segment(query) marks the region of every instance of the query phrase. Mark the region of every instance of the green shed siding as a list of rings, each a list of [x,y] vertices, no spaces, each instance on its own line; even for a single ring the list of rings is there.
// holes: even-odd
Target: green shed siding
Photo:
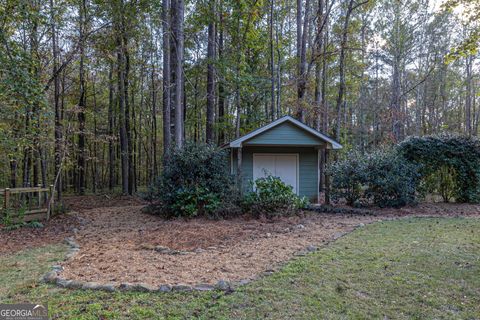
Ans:
[[[244,146],[265,145],[278,145],[311,146],[315,146],[322,145],[325,143],[315,136],[293,124],[289,122],[285,122],[252,138],[244,142]]]
[[[299,191],[299,195],[308,197],[312,201],[316,201],[318,196],[318,151],[313,147],[301,147],[279,146],[275,147],[261,146],[244,146],[242,152],[242,183],[244,191],[250,191],[253,178],[253,153],[273,153],[277,154],[286,153],[299,154],[299,175],[298,179]],[[237,149],[232,149],[233,151],[232,161],[233,169],[233,173],[236,174],[237,158]]]

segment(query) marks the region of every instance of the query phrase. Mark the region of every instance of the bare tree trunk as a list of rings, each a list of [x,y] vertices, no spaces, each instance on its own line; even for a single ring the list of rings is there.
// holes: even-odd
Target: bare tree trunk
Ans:
[[[480,109],[477,105],[477,99],[474,98],[478,96],[477,89],[475,83],[472,83],[472,92],[473,100],[472,104],[474,117],[473,122],[473,126],[472,130],[473,130],[472,134],[475,136],[478,136],[479,119],[480,115]]]
[[[400,82],[400,71],[398,65],[398,60],[399,59],[395,58],[396,62],[395,61],[393,66],[392,83],[392,95],[390,104],[392,109],[392,130],[396,143],[402,139],[403,124],[401,118],[401,104],[400,97],[401,93]]]
[[[57,192],[57,197],[59,201],[62,199],[63,186],[62,185],[63,182],[62,177],[59,173],[61,169],[62,154],[63,150],[62,149],[63,131],[61,119],[61,113],[59,101],[59,86],[60,86],[58,74],[58,52],[56,28],[55,19],[55,14],[54,1],[50,0],[50,17],[51,21],[52,43],[53,67],[52,71],[54,80],[54,98],[55,120],[55,127],[54,131],[55,139],[55,176],[59,176],[58,177],[55,188]]]
[[[274,47],[273,43],[274,39],[273,33],[274,27],[273,28],[274,22],[274,0],[270,0],[270,4],[269,35],[270,58],[270,75],[271,79],[270,96],[271,100],[270,107],[271,121],[275,120],[276,109],[275,102],[275,74]]]
[[[465,74],[466,78],[465,83],[465,131],[466,135],[471,136],[472,134],[472,116],[471,118],[472,110],[472,80],[473,78],[472,73],[473,59],[473,55],[470,55],[465,58]]]
[[[123,22],[124,18],[124,5],[123,0],[120,0],[115,24],[117,52],[118,93],[119,113],[119,126],[121,167],[122,179],[122,190],[123,194],[129,194],[129,156],[128,137],[126,123],[126,91],[125,84],[126,80],[125,73],[126,66],[125,55],[125,46],[123,34],[124,30]]]
[[[137,85],[137,78],[134,74],[133,78],[133,82],[131,88],[131,121],[132,125],[131,130],[131,140],[130,147],[131,145],[130,165],[130,169],[131,191],[132,194],[137,191],[137,172],[136,168],[137,160],[137,151],[136,147],[137,143],[137,129],[136,124],[137,126],[136,109],[135,100]],[[155,92],[155,106],[156,104],[156,90]]]
[[[143,154],[142,150],[143,136],[143,117],[145,101],[144,89],[143,91],[145,81],[146,73],[146,63],[144,58],[143,60],[143,51],[142,53],[142,59],[140,81],[140,86],[141,90],[140,95],[140,101],[138,125],[136,129],[138,133],[137,144],[136,148],[138,153],[136,161],[136,167],[137,171],[136,175],[139,183],[142,183],[142,169],[146,168],[145,172],[145,176],[149,176],[148,170],[150,169],[147,166],[143,166],[142,161],[143,163]]]
[[[163,80],[162,84],[163,92],[163,98],[162,102],[163,106],[162,112],[163,120],[163,149],[164,155],[166,155],[171,145],[171,107],[170,84],[170,15],[170,0],[162,0],[162,28],[163,56]]]
[[[85,85],[84,54],[84,45],[85,47],[84,39],[86,15],[86,0],[82,0],[79,4],[79,39],[80,55],[79,68],[79,100],[77,113],[79,129],[78,130],[78,153],[77,166],[78,172],[77,187],[77,191],[80,195],[85,193],[85,174],[86,170],[85,151],[85,123],[86,119],[85,115],[86,101]]]
[[[303,122],[305,121],[304,103],[304,97],[306,89],[306,48],[308,37],[309,16],[310,4],[310,0],[306,0],[304,12],[303,27],[302,26],[302,0],[297,0],[297,57],[298,61],[297,72],[297,112],[296,116],[299,120]]]
[[[215,32],[216,34],[215,27],[215,0],[209,0],[211,18],[209,19],[208,30],[207,59],[207,97],[206,120],[206,143],[212,143],[214,139],[214,134],[213,130],[214,120],[215,98],[215,69],[214,65],[215,55]]]
[[[134,186],[133,151],[133,147],[131,127],[131,110],[134,106],[130,104],[129,94],[130,90],[130,56],[128,46],[128,41],[125,22],[123,17],[122,24],[122,34],[123,40],[124,60],[125,64],[124,79],[124,86],[125,94],[124,92],[125,115],[125,124],[127,141],[128,163],[128,194],[132,195],[134,190]]]
[[[30,150],[29,154],[33,163],[33,186],[38,186],[39,182],[41,145],[39,140],[40,128],[40,108],[37,102],[34,102],[31,109],[31,115],[26,117],[31,117],[33,124],[32,128],[26,127],[24,131],[28,132],[33,129],[33,147],[28,147]],[[39,48],[38,31],[38,19],[33,15],[30,21],[31,26],[30,35],[30,57],[36,63],[33,63],[30,71],[35,78],[39,78],[39,67],[40,60],[38,48]],[[39,10],[39,5],[37,1],[30,1],[36,10]]]
[[[323,60],[316,58],[315,72],[316,70],[315,79],[315,103],[316,113],[315,122],[315,126],[317,130],[321,130],[321,123],[324,116],[322,112],[323,111],[322,100],[322,61],[326,60],[323,56]],[[318,42],[315,49],[319,57],[322,53],[323,47],[323,38],[324,20],[325,18],[323,13],[324,9],[324,0],[318,0],[317,17],[317,32]]]
[[[93,95],[93,108],[94,112],[93,115],[94,133],[93,131],[94,137],[93,150],[92,163],[91,161],[93,174],[92,175],[92,193],[96,194],[98,187],[98,183],[100,180],[98,173],[98,158],[97,149],[98,145],[97,141],[98,137],[97,120],[97,114],[99,110],[97,110],[96,92],[95,85],[96,80],[94,77],[92,83],[93,89],[92,87]]]
[[[224,130],[225,125],[224,121],[225,111],[225,90],[223,81],[225,80],[221,77],[218,82],[218,112],[219,132],[218,137],[219,145],[222,145],[225,141],[225,128]],[[220,1],[219,16],[219,41],[218,58],[221,62],[223,56],[224,44],[224,33],[223,28],[224,30],[223,19],[223,9],[222,5],[223,1]]]
[[[235,92],[236,114],[235,135],[235,139],[240,137],[241,117],[241,108],[240,83],[239,85],[240,77],[240,73],[241,51],[241,45],[240,41],[237,41],[236,47],[237,49],[236,56],[235,77],[236,75],[235,84]],[[240,35],[240,16],[237,20],[237,34]]]
[[[184,0],[172,0],[172,7],[175,7],[175,17],[173,25],[173,35],[175,42],[175,57],[174,55],[175,63],[175,95],[174,99],[175,117],[175,142],[177,148],[182,148],[184,143],[183,112],[183,88],[182,84],[183,80],[183,66],[184,44]]]
[[[113,72],[113,62],[111,62],[110,67],[108,79],[109,81],[109,96],[108,119],[108,133],[109,137],[108,141],[109,149],[108,155],[109,161],[108,160],[109,166],[109,190],[113,190],[115,183],[115,161],[114,138],[114,95]]]
[[[276,78],[277,83],[276,104],[276,116],[278,119],[281,115],[281,103],[282,83],[282,67],[281,69],[282,63],[282,52],[281,47],[279,42],[281,34],[283,30],[283,23],[277,23],[276,26],[276,40],[277,62]]]
[[[157,96],[155,80],[155,67],[156,66],[152,65],[151,81],[152,91],[152,169],[153,177],[156,177],[158,175],[157,148],[157,101]],[[167,133],[170,133],[169,129]],[[170,141],[166,142],[170,144]],[[164,140],[165,142],[165,137]]]
[[[336,105],[337,116],[336,123],[336,131],[335,135],[337,140],[341,139],[340,138],[341,122],[342,117],[341,115],[341,111],[343,103],[345,87],[345,52],[348,39],[348,29],[350,21],[350,17],[353,10],[354,0],[349,0],[348,7],[346,13],[343,27],[341,43],[340,47],[339,68],[339,87],[337,100]]]
[[[394,49],[392,65],[392,85],[391,92],[392,90],[390,105],[392,116],[392,133],[396,142],[400,141],[403,137],[404,127],[402,116],[401,95],[401,80],[402,74],[401,65],[402,61],[401,56],[402,45],[401,34],[401,28],[402,22],[400,18],[399,5],[395,5],[395,17],[393,22],[394,44]]]

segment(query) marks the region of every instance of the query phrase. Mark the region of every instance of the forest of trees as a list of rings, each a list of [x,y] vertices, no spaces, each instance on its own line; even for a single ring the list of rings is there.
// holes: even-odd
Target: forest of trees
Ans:
[[[348,149],[370,150],[379,146],[398,142],[410,135],[423,135],[448,131],[475,136],[479,133],[480,110],[480,76],[478,47],[480,0],[243,0],[27,0],[1,0],[0,5],[0,187],[34,186],[55,184],[60,197],[62,192],[80,193],[118,190],[131,195],[140,187],[149,185],[162,169],[162,159],[171,146],[181,148],[185,142],[205,142],[220,145],[287,113],[337,139]]]

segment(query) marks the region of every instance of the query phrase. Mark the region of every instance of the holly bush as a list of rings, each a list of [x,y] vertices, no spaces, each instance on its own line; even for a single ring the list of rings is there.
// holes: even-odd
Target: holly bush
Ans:
[[[332,192],[331,193],[333,200],[345,199],[348,205],[354,205],[363,197],[362,185],[364,185],[366,181],[366,156],[356,151],[352,151],[346,154],[344,160],[337,161],[330,165],[327,172],[332,177],[331,188]]]
[[[421,173],[422,177],[422,184],[425,189],[424,192],[439,192],[446,201],[454,198],[456,202],[476,203],[480,201],[480,142],[477,138],[448,134],[447,134],[420,137],[412,137],[404,141],[397,146],[397,151],[409,162],[422,165]]]
[[[393,150],[384,151],[380,150],[368,155],[365,167],[364,166],[366,181],[365,198],[377,205],[381,207],[399,207],[414,203],[416,202],[416,192],[420,176],[419,171],[420,165],[406,161],[403,157]]]
[[[233,176],[229,172],[227,152],[211,145],[187,143],[183,148],[172,148],[164,162],[164,167],[162,173],[151,187],[147,196],[151,203],[148,207],[147,211],[169,218],[176,217],[185,217],[189,218],[199,216],[216,217],[238,213],[241,209],[235,210],[236,193]]]
[[[333,200],[345,199],[348,205],[363,205],[372,203],[381,207],[399,207],[416,202],[415,193],[419,177],[418,170],[418,165],[408,162],[400,155],[393,150],[379,150],[369,154],[364,154],[354,151],[348,153],[344,159],[336,162],[329,167],[328,174],[332,176],[331,193]]]

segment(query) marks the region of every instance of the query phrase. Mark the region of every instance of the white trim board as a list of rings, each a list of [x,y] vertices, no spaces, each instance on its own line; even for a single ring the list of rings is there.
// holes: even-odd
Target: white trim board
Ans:
[[[330,149],[341,149],[342,145],[333,139],[318,131],[287,115],[274,121],[269,124],[251,132],[250,133],[229,143],[231,148],[238,148],[242,146],[242,143],[270,129],[276,126],[285,122],[289,122],[297,126],[324,141],[327,142],[327,147],[330,147]]]

